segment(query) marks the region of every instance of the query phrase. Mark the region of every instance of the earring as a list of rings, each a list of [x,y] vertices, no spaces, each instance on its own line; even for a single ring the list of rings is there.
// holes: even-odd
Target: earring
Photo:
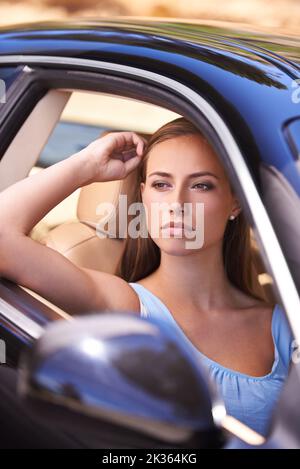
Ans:
[[[232,214],[229,218],[229,220],[234,220],[235,218],[234,214],[233,216]]]

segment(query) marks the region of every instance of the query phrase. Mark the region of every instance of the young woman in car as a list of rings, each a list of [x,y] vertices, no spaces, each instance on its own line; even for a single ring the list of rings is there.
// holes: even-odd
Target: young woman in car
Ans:
[[[71,314],[93,311],[127,311],[149,317],[154,316],[170,322],[199,355],[219,388],[228,413],[262,434],[266,433],[271,415],[288,372],[291,355],[292,336],[283,312],[278,304],[270,304],[260,297],[258,280],[252,274],[249,227],[223,167],[212,147],[198,129],[182,117],[158,129],[147,143],[134,132],[113,132],[93,142],[81,151],[35,175],[17,182],[0,194],[0,275],[31,289]],[[125,250],[116,275],[78,267],[58,252],[29,238],[30,231],[51,209],[78,188],[91,183],[122,179],[138,167],[138,176],[135,201],[141,201],[150,215],[146,222],[150,235],[146,238],[127,238]],[[151,206],[154,202],[170,204],[170,220],[175,222],[178,216],[174,206],[184,211],[184,202],[193,207],[199,202],[204,204],[204,244],[198,249],[186,249],[186,237],[151,237]]]

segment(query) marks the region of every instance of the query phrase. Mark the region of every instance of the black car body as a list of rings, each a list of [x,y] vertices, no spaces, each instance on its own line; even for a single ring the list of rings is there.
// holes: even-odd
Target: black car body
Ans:
[[[296,339],[300,339],[300,248],[300,202],[300,38],[281,36],[241,30],[237,27],[210,25],[190,21],[135,19],[126,19],[30,24],[0,29],[0,77],[5,84],[6,97],[0,108],[0,158],[4,155],[15,136],[37,102],[51,89],[71,87],[125,96],[165,107],[189,118],[201,127],[218,151],[247,213],[248,218],[257,237],[265,266],[274,281],[273,289],[277,302],[283,305]],[[38,337],[46,323],[56,318],[55,312],[4,279],[0,286],[0,321],[1,333],[7,344],[7,361],[12,366],[17,366],[20,351]],[[291,386],[299,385],[297,372]],[[285,416],[284,404],[282,400],[281,419]],[[300,431],[293,431],[296,442]]]

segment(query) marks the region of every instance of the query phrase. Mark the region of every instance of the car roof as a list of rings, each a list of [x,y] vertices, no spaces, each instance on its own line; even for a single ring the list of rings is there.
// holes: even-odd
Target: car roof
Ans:
[[[300,36],[292,35],[275,34],[265,29],[239,23],[233,23],[216,21],[188,20],[173,18],[124,17],[70,21],[50,21],[29,23],[0,27],[0,35],[7,40],[17,38],[20,45],[23,38],[25,44],[28,34],[44,40],[55,39],[54,33],[76,31],[79,38],[88,32],[91,40],[96,42],[100,33],[101,40],[108,39],[115,40],[121,35],[123,42],[141,44],[146,41],[151,45],[158,45],[163,50],[169,48],[173,42],[180,43],[182,53],[186,49],[187,53],[192,44],[196,49],[204,45],[211,47],[221,47],[224,54],[238,52],[249,56],[269,60],[276,58],[280,61],[291,64],[300,70]],[[3,48],[1,53],[5,53],[5,43]],[[24,54],[30,51],[25,48]]]

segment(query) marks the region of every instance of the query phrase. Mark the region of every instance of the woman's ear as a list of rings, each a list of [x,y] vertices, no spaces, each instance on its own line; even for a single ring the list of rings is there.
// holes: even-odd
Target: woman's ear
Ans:
[[[234,213],[233,213],[235,216],[236,217],[239,215],[242,210],[241,207],[237,207],[234,211]]]
[[[231,212],[230,215],[234,215],[236,218],[242,210],[242,209],[240,205],[239,199],[233,194],[233,204],[231,208]]]

